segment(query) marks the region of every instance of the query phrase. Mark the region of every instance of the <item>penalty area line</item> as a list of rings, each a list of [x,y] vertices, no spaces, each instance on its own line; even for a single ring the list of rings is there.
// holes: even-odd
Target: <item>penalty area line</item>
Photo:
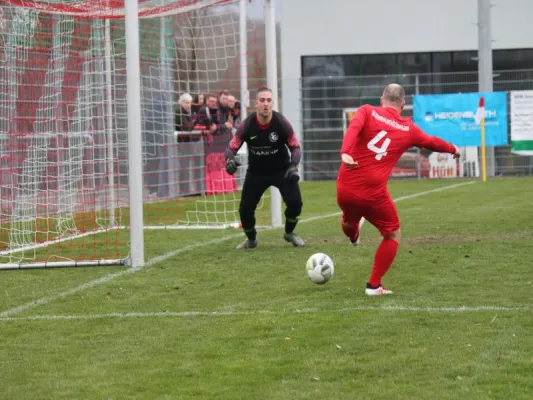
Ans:
[[[28,310],[54,301],[101,285],[126,275],[133,274],[161,262],[165,261],[179,254],[200,248],[214,245],[228,241],[236,238],[243,237],[241,233],[233,235],[204,242],[201,242],[174,250],[153,258],[147,261],[144,266],[129,269],[105,275],[97,279],[88,282],[79,286],[35,300],[19,306],[14,307],[10,309],[0,313],[0,318],[5,318],[11,315],[22,313]],[[462,186],[476,183],[476,181],[470,181],[468,182],[458,183],[399,197],[393,201],[398,202],[430,194],[448,190]],[[306,223],[337,216],[341,215],[340,211],[335,213],[327,214],[301,219],[299,223]],[[266,230],[280,229],[278,228],[267,228]]]
[[[518,307],[504,306],[457,306],[425,307],[392,305],[390,306],[359,306],[336,309],[320,309],[314,308],[287,310],[271,311],[267,310],[245,311],[196,311],[168,312],[142,312],[120,313],[87,314],[55,315],[40,315],[17,317],[6,316],[0,318],[0,322],[19,321],[41,321],[64,320],[87,320],[110,319],[158,318],[178,318],[201,317],[228,317],[245,316],[278,315],[302,314],[337,313],[366,312],[370,311],[377,312],[440,313],[449,313],[453,314],[466,313],[493,312],[512,312],[531,311],[533,307],[532,305]]]

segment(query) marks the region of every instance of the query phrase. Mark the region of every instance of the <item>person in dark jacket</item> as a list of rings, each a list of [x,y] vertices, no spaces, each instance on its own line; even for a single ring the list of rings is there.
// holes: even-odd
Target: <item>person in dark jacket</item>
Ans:
[[[204,104],[205,106],[205,96],[203,93],[199,93],[194,96],[192,104],[192,111],[193,117],[197,115],[200,109]]]
[[[191,131],[193,130],[194,124],[193,117],[191,111],[192,101],[192,97],[189,93],[185,93],[180,96],[178,103],[178,108],[175,114],[175,131],[179,133],[177,133],[177,138],[178,142],[185,142],[196,141],[200,139],[200,136],[188,135],[184,134],[184,132]]]

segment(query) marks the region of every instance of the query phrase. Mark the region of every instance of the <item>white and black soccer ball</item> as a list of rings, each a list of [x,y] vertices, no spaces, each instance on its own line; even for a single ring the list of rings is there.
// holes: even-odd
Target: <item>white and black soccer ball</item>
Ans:
[[[311,281],[317,284],[324,284],[328,282],[334,274],[334,264],[331,258],[327,255],[323,253],[316,253],[309,257],[306,263],[306,269],[309,277]]]

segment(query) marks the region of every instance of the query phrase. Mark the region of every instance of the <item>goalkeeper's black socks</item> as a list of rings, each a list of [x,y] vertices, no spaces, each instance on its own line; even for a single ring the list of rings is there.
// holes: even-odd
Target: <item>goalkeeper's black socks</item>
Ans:
[[[250,241],[256,241],[257,232],[255,228],[251,228],[253,229],[244,229],[244,231],[247,237]]]
[[[298,218],[293,218],[295,219],[289,218],[286,219],[285,228],[285,233],[287,233],[289,234],[293,232],[298,222]]]

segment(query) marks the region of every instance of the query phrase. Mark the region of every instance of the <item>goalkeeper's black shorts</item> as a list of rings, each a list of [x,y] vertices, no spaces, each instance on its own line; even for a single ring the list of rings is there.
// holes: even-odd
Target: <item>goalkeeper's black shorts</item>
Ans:
[[[241,199],[241,207],[243,206],[247,209],[255,209],[265,191],[272,186],[277,187],[280,191],[283,201],[288,205],[298,203],[302,204],[302,198],[298,182],[292,181],[284,178],[285,170],[280,171],[282,172],[270,175],[260,175],[249,172],[246,173],[245,179],[242,190]]]

